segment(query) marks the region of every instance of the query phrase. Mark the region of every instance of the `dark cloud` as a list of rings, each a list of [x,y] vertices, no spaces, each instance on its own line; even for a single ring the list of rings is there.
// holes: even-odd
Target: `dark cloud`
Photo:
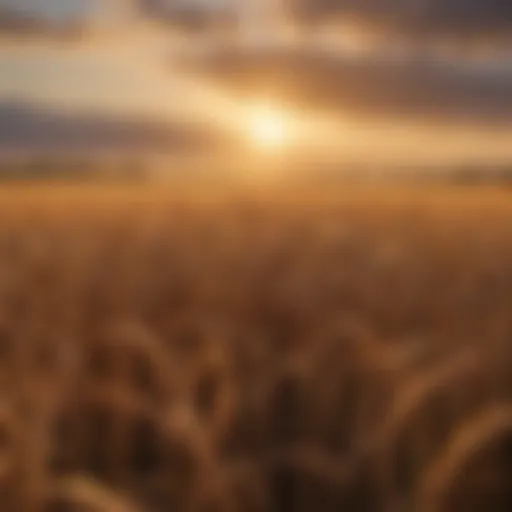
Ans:
[[[54,21],[28,13],[24,11],[0,6],[0,35],[18,37],[40,37],[56,39],[71,39],[80,38],[86,33],[86,26],[79,21],[65,22]]]
[[[68,151],[91,152],[104,150],[111,151],[156,151],[160,153],[175,153],[181,151],[189,151],[194,152],[220,146],[223,137],[204,126],[174,122],[165,122],[136,118],[121,118],[97,115],[86,115],[79,113],[61,112],[34,106],[21,102],[3,101],[0,105],[0,153],[7,150],[42,151]]]
[[[416,59],[398,61],[385,56],[361,58],[345,58],[312,51],[283,51],[244,53],[231,51],[198,66],[202,77],[206,76],[234,93],[244,96],[270,96],[283,103],[344,115],[352,113],[362,116],[403,118],[425,122],[443,122],[463,125],[476,124],[503,125],[512,126],[512,74],[499,66],[493,70],[475,64],[471,66],[437,61]]]
[[[342,18],[356,18],[361,22],[370,24],[376,27],[404,32],[410,35],[439,36],[453,37],[482,35],[487,36],[512,36],[512,1],[508,0],[288,0],[291,11],[304,22],[333,19],[338,16]]]
[[[40,31],[44,29],[44,24],[39,20],[6,8],[0,8],[0,33],[30,33]]]
[[[235,15],[235,11],[227,5],[217,5],[212,2],[209,9],[207,3],[183,2],[178,2],[170,0],[135,0],[135,3],[142,15],[156,20],[163,23],[187,30],[200,30],[211,27],[222,27],[226,28],[234,26],[236,20]]]

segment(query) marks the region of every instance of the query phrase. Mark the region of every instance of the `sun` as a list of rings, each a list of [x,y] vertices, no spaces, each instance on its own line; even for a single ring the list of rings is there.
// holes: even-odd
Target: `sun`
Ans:
[[[262,149],[269,150],[282,148],[290,142],[291,136],[291,130],[289,122],[283,112],[277,108],[268,106],[259,106],[253,108],[249,116],[248,124],[249,134],[251,139],[256,146]]]

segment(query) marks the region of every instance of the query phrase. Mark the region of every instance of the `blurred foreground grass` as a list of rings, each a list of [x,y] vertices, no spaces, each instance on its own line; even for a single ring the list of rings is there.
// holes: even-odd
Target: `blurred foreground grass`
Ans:
[[[0,189],[0,503],[4,511],[241,511],[509,511],[512,504],[512,373],[512,195],[498,189],[357,187],[240,189],[140,186],[11,186]]]

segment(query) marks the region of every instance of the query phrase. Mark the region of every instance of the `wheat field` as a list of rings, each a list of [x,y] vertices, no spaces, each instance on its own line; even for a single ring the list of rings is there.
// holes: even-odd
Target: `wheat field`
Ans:
[[[340,188],[328,191],[179,191],[164,187],[24,186],[4,187],[0,192],[0,509],[7,512],[331,512],[436,512],[509,511],[512,504],[512,198],[508,191],[421,188],[410,190]]]

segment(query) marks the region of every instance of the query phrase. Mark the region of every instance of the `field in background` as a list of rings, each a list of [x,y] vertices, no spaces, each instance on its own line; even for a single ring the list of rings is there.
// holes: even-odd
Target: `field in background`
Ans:
[[[512,432],[512,194],[498,189],[361,187],[241,189],[134,186],[11,186],[0,189],[0,503],[4,511],[192,512],[399,511],[442,512],[507,511],[511,508]]]

